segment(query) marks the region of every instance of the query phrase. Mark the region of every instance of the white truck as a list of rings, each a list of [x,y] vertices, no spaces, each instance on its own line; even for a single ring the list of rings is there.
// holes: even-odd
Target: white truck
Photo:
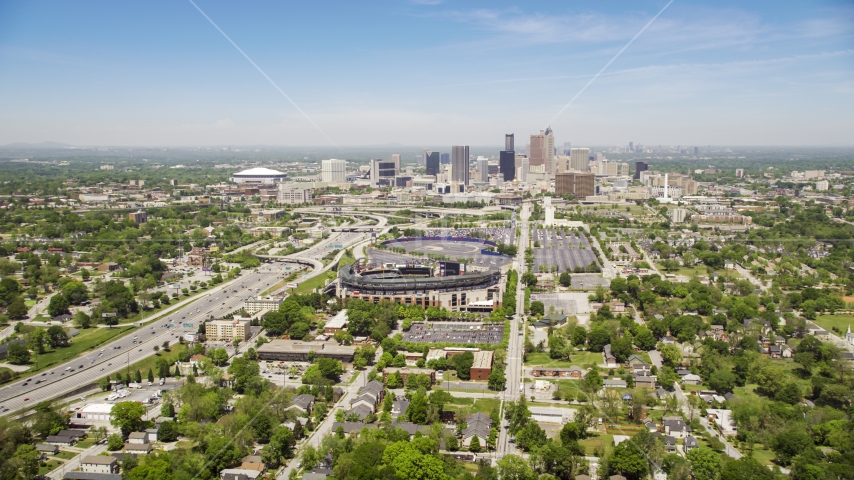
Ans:
[[[128,388],[131,388],[140,389],[144,387],[139,383],[132,382],[134,383],[128,383]]]

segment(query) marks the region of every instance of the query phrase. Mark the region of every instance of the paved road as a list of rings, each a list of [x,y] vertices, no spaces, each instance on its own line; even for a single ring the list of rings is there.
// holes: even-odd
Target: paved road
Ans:
[[[506,383],[506,389],[500,394],[502,411],[506,402],[517,401],[521,391],[523,371],[522,360],[524,336],[518,334],[524,323],[522,316],[524,312],[524,286],[521,281],[521,276],[526,270],[524,254],[524,248],[519,248],[512,267],[518,272],[517,290],[516,294],[517,308],[516,314],[511,322],[511,329],[507,354],[507,366],[505,371]],[[507,454],[516,454],[516,445],[510,442],[510,436],[507,430],[509,425],[502,415],[501,424],[496,450],[498,458]],[[527,204],[523,204],[520,213],[520,221],[521,233],[519,245],[528,245],[528,240],[530,233],[530,226],[528,220],[531,207]]]
[[[276,284],[290,273],[284,270],[286,263],[281,261],[263,265],[251,273],[245,273],[234,281],[224,284],[199,297],[194,297],[191,304],[134,332],[101,347],[103,351],[89,351],[84,355],[59,365],[41,375],[0,388],[0,403],[5,409],[0,415],[7,415],[29,405],[54,398],[88,384],[94,383],[106,375],[121,371],[129,365],[154,354],[153,347],[162,345],[166,341],[174,345],[183,333],[195,333],[200,323],[212,317],[217,318],[240,308],[244,299],[249,296],[265,290]],[[365,233],[335,233],[312,248],[281,259],[285,261],[290,258],[319,260],[329,252],[328,244],[342,242],[346,245],[364,239]],[[300,281],[306,280],[329,268],[331,264],[325,268],[315,270],[303,276]],[[192,323],[192,327],[183,328],[184,323]]]
[[[217,318],[240,308],[244,299],[252,294],[270,287],[286,275],[283,262],[261,266],[256,273],[245,274],[228,284],[196,297],[192,303],[156,321],[101,347],[35,376],[0,388],[0,404],[10,411],[0,413],[4,415],[41,401],[50,399],[94,382],[105,376],[125,369],[129,365],[154,354],[154,346],[161,346],[165,341],[175,345],[183,334],[196,332],[199,324],[212,316]],[[184,323],[193,325],[185,328]]]

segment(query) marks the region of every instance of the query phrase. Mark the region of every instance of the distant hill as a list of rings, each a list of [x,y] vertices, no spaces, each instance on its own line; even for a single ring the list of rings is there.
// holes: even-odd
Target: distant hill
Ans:
[[[0,148],[15,149],[41,149],[62,148],[69,147],[73,145],[57,142],[26,143],[19,142],[5,145]]]

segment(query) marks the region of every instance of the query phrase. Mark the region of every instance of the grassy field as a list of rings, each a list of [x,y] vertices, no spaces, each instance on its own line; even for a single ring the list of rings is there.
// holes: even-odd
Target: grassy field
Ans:
[[[451,403],[445,405],[445,410],[454,411],[457,419],[463,419],[474,413],[484,413],[488,415],[494,410],[498,409],[500,405],[500,400],[493,398],[478,398],[478,399],[454,397]]]
[[[73,458],[78,455],[78,454],[74,452],[65,451],[61,451],[55,455],[54,456],[61,459],[68,460]]]
[[[326,283],[326,280],[331,280],[335,278],[336,274],[335,272],[327,271],[310,279],[300,282],[297,288],[292,290],[294,294],[303,294],[312,293],[317,288],[323,287]]]
[[[89,448],[97,443],[95,439],[93,438],[88,438],[86,439],[81,441],[75,444],[75,447],[83,449]]]
[[[823,328],[832,332],[836,330],[837,334],[846,332],[849,325],[854,324],[854,315],[819,315],[814,322]]]
[[[54,460],[47,461],[44,465],[39,467],[39,475],[46,475],[50,472],[57,468],[64,463],[63,461],[54,459]]]
[[[66,358],[73,358],[88,350],[92,350],[111,341],[117,337],[127,333],[134,329],[134,327],[123,326],[111,328],[97,328],[81,329],[80,334],[73,339],[68,347],[49,350],[45,353],[37,356],[37,362],[38,368],[35,368],[36,360],[35,354],[31,359],[35,367],[23,374],[26,376],[47,369],[56,364],[66,361]]]
[[[595,352],[577,351],[570,354],[570,361],[556,360],[551,359],[547,352],[540,353],[534,352],[528,355],[528,359],[525,363],[526,366],[539,366],[559,368],[568,368],[573,365],[580,366],[587,364],[598,364],[602,362],[603,358],[601,353]]]
[[[767,449],[763,448],[759,448],[759,446],[755,445],[752,453],[754,458],[764,465],[773,465],[775,464],[771,461],[775,458],[775,454],[771,451]]]
[[[613,443],[613,436],[609,434],[593,433],[591,436],[585,439],[579,440],[579,445],[583,448],[586,455],[592,456],[597,449],[604,451],[610,447]]]

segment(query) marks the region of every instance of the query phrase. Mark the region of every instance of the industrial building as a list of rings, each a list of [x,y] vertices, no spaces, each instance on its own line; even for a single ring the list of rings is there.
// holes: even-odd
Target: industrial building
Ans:
[[[308,361],[310,351],[315,351],[314,356],[322,358],[331,358],[345,362],[352,362],[355,351],[355,347],[349,346],[341,346],[329,343],[319,342],[308,342],[292,340],[277,339],[262,345],[257,350],[259,360],[276,361]]]
[[[568,194],[573,195],[578,199],[582,199],[595,194],[595,175],[591,173],[564,172],[555,175],[555,194],[559,196]]]

